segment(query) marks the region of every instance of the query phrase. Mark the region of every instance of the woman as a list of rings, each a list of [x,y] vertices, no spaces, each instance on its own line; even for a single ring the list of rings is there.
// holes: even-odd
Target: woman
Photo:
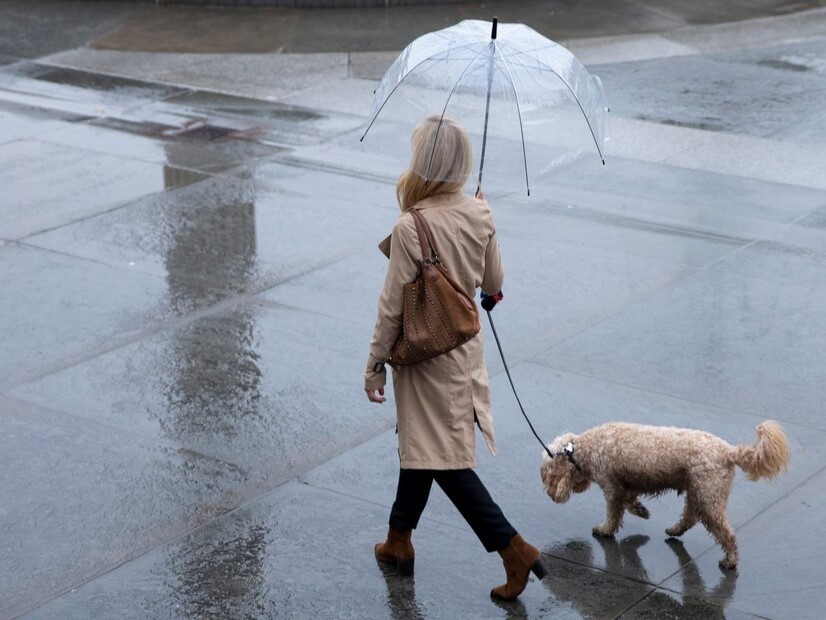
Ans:
[[[489,552],[498,551],[504,563],[508,582],[491,590],[491,597],[512,601],[525,589],[530,571],[543,578],[547,570],[539,550],[525,542],[506,519],[472,468],[476,466],[475,447],[475,423],[479,427],[491,452],[495,453],[486,368],[484,362],[481,332],[469,342],[438,357],[394,369],[393,386],[396,399],[400,464],[400,472],[396,498],[391,511],[387,540],[374,548],[378,561],[395,564],[400,574],[413,575],[414,556],[411,535],[424,509],[434,480],[452,501]],[[472,152],[467,134],[455,121],[432,115],[415,129],[412,139],[413,152],[410,168],[399,178],[397,196],[402,213],[391,234],[389,267],[379,302],[379,310],[365,375],[365,391],[370,402],[385,403],[386,363],[401,329],[404,284],[414,281],[420,271],[421,251],[413,217],[408,211],[417,209],[431,227],[434,244],[445,267],[471,297],[480,286],[484,294],[496,294],[502,287],[503,271],[490,208],[481,195],[478,200],[462,194],[472,167]]]

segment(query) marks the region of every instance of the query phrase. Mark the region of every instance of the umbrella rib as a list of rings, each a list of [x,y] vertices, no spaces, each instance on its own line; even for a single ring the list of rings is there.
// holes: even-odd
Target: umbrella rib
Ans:
[[[581,103],[571,87],[563,77],[549,65],[538,58],[534,58],[534,60],[546,68],[552,73],[558,77],[559,79],[566,87],[579,107],[590,131],[599,155],[604,165],[605,161],[603,153],[589,119]],[[529,71],[528,73],[536,80],[536,79]]]
[[[518,116],[523,155],[523,159],[525,174],[527,195],[530,196],[530,186],[528,172],[526,149],[520,102],[518,92],[509,65],[504,56],[497,47],[495,50],[499,55],[508,74],[515,98]]]
[[[381,105],[371,120],[360,140],[363,141],[369,131],[380,113],[395,92],[405,79],[415,71],[421,65],[437,56],[437,55],[447,50],[441,48],[440,50],[423,59],[407,71],[393,88]],[[479,43],[476,41],[454,48],[453,50],[465,49],[477,44]]]
[[[456,80],[447,96],[440,118],[440,122],[435,136],[434,137],[427,173],[429,176],[440,129],[446,110],[451,98],[468,71],[473,65],[479,57],[485,50],[483,47],[472,60],[468,64]]]
[[[507,45],[513,49],[513,53],[507,55],[508,58],[512,58],[518,56],[528,56],[545,50],[554,49],[560,49],[571,52],[556,42],[551,42],[551,44],[525,50],[519,49],[512,43],[505,41],[501,42]],[[535,57],[534,55],[529,57]]]

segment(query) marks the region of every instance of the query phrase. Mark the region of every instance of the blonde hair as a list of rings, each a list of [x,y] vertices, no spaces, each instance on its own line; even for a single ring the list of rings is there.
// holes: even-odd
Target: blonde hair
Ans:
[[[438,115],[432,115],[417,126],[412,135],[412,158],[409,168],[400,176],[396,189],[397,197],[401,210],[405,211],[420,201],[431,196],[459,191],[463,188],[471,172],[472,160],[472,150],[467,132],[454,120]]]

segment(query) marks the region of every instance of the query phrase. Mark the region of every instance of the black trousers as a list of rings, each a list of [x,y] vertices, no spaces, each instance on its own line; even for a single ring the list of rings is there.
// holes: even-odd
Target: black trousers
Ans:
[[[468,523],[488,552],[498,551],[507,547],[510,541],[517,533],[504,516],[500,508],[492,499],[484,485],[472,469],[450,470],[434,470],[400,469],[399,480],[396,499],[392,508],[389,523],[390,527],[397,530],[408,530],[415,529],[427,502],[434,479]]]

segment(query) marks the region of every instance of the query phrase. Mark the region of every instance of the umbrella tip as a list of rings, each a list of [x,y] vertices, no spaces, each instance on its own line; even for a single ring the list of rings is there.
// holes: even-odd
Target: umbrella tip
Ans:
[[[497,31],[498,17],[494,16],[492,20],[492,24],[491,39],[494,40],[497,38]]]
[[[606,163],[603,157],[602,162],[604,166]]]

